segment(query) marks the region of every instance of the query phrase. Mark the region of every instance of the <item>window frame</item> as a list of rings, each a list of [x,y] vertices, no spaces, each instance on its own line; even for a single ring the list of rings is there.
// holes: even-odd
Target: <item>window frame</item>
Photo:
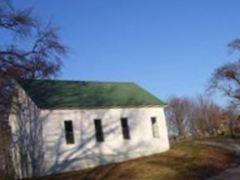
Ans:
[[[103,143],[105,141],[103,129],[102,123],[102,119],[97,118],[99,119],[94,119],[95,134],[96,142],[99,143]]]
[[[154,116],[150,118],[151,120],[152,132],[153,138],[155,138],[159,139],[160,137],[159,123],[157,117]]]
[[[127,117],[123,117],[120,119],[121,123],[122,135],[124,140],[130,140],[131,138],[130,130],[129,126],[128,119]]]
[[[65,141],[67,145],[71,145],[75,144],[74,129],[73,125],[73,121],[71,120],[65,120],[64,123],[65,139]],[[69,123],[71,124],[68,124]]]

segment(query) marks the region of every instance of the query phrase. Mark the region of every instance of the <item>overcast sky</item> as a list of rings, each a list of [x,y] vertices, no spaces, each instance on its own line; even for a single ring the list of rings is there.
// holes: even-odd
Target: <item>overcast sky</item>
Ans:
[[[227,44],[234,39],[240,37],[240,21],[239,14],[240,0],[200,0],[196,1],[190,0],[16,0],[12,2],[19,7],[24,7],[33,6],[37,15],[47,22],[51,19],[53,22],[61,28],[61,37],[64,42],[71,50],[69,56],[64,59],[64,66],[61,74],[60,79],[111,81],[134,81],[150,91],[161,99],[165,100],[171,95],[192,95],[203,92],[206,86],[208,79],[215,68],[233,59],[229,54]]]

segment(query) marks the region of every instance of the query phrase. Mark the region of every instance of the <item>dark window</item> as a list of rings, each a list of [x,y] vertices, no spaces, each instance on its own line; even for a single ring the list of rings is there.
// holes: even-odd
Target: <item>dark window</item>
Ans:
[[[130,139],[130,135],[128,123],[128,119],[126,118],[121,118],[121,122],[122,130],[123,138],[126,139]]]
[[[73,125],[72,121],[66,121],[64,122],[65,130],[65,135],[66,143],[69,144],[74,144],[74,138]]]
[[[96,134],[96,138],[97,142],[103,142],[104,140],[104,136],[103,132],[102,127],[101,119],[95,119],[94,121]]]
[[[151,117],[152,128],[153,136],[153,137],[158,138],[160,137],[158,123],[156,117]]]

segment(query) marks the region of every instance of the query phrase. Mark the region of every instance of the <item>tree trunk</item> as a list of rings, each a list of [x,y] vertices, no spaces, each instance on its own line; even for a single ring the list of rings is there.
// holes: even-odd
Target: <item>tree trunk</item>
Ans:
[[[9,126],[7,123],[7,121],[3,121],[3,119],[1,119],[0,126],[0,176],[2,177],[6,177],[6,179],[15,177],[14,176],[14,172],[11,155],[11,131]]]

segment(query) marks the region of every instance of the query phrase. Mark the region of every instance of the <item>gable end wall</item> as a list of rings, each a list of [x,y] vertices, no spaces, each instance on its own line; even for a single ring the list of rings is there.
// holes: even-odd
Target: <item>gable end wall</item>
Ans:
[[[11,128],[12,136],[12,156],[16,177],[17,178],[23,178],[27,177],[38,176],[42,174],[41,169],[41,163],[43,158],[42,145],[42,124],[39,120],[40,110],[22,88],[16,83],[16,94],[13,99],[12,108],[11,113],[9,117],[9,124]]]

